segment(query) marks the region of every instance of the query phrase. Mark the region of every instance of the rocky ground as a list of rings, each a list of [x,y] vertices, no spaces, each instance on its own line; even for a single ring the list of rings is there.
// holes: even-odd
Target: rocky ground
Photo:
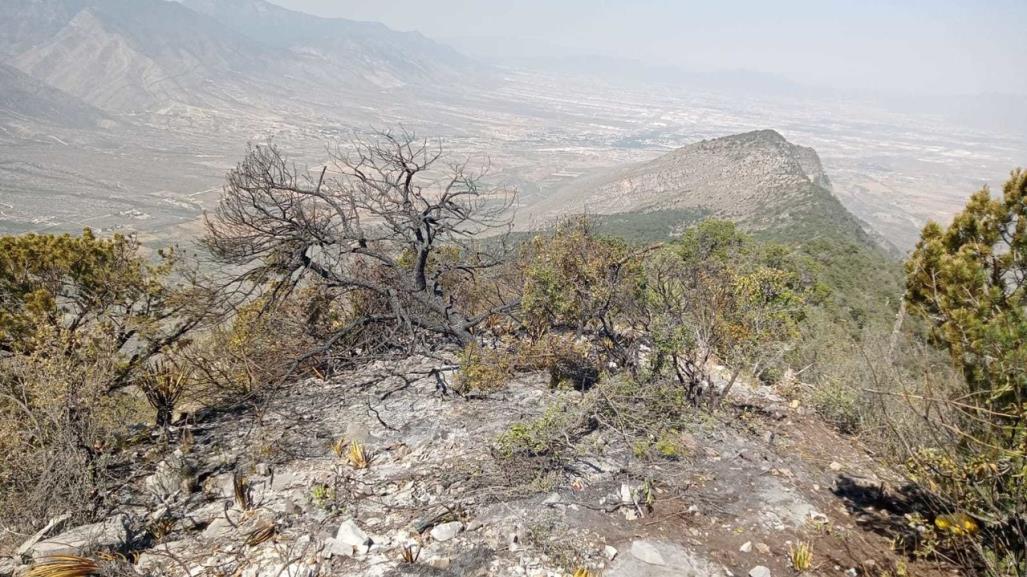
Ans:
[[[824,427],[800,404],[783,399],[771,389],[739,387],[720,414],[696,413],[694,427],[680,433],[681,454],[657,460],[639,458],[627,438],[601,428],[574,442],[577,449],[560,467],[542,473],[497,457],[494,440],[513,423],[539,415],[555,402],[574,403],[582,393],[551,390],[544,375],[527,375],[485,398],[467,399],[448,391],[437,361],[413,357],[404,363],[374,366],[327,381],[309,379],[279,391],[256,412],[195,416],[172,432],[173,454],[156,459],[157,447],[140,453],[140,474],[124,487],[121,510],[95,526],[68,528],[57,518],[7,558],[0,557],[0,575],[21,574],[35,560],[66,552],[120,560],[121,570],[153,575],[228,575],[250,577],[376,576],[565,576],[581,568],[606,577],[743,576],[795,575],[789,552],[798,542],[810,543],[814,554],[810,575],[883,575],[904,564],[909,575],[942,575],[942,568],[895,557],[885,528],[902,524],[901,510],[889,496],[898,480],[879,468],[859,446]],[[349,453],[355,443],[367,449],[367,467],[355,467]]]

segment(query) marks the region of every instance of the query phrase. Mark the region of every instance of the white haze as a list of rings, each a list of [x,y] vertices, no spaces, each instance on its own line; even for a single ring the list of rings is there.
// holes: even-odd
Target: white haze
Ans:
[[[757,0],[712,2],[688,0],[458,0],[365,2],[356,0],[279,0],[280,5],[320,15],[379,21],[401,30],[416,30],[449,43],[474,56],[516,60],[594,55],[633,59],[654,66],[674,66],[701,72],[742,69],[780,76],[796,83],[847,92],[926,95],[1027,94],[1027,76],[1022,73],[1027,62],[1027,3],[1020,0],[869,0],[865,1],[813,0],[768,2]]]

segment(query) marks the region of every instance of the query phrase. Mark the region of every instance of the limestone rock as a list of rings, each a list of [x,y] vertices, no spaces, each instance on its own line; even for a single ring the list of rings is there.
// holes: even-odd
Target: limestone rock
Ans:
[[[458,521],[452,521],[454,522],[443,523],[435,526],[430,533],[433,540],[441,542],[447,541],[453,539],[464,527],[462,523]]]
[[[117,515],[102,522],[78,527],[38,543],[31,548],[31,555],[36,559],[49,556],[60,555],[72,555],[81,554],[90,548],[121,549],[129,542],[129,521],[127,515]]]
[[[0,577],[9,577],[15,573],[18,569],[19,565],[13,558],[0,558]]]
[[[146,478],[144,483],[147,490],[160,499],[166,499],[178,492],[189,493],[193,485],[191,469],[182,451],[177,449],[174,453],[159,463],[154,473]]]
[[[638,540],[631,543],[631,554],[636,558],[648,564],[662,566],[667,563],[655,545],[648,541]]]
[[[68,513],[52,519],[39,531],[23,543],[15,552],[15,557],[19,558],[27,554],[38,542],[54,532],[67,522],[70,517]]]
[[[367,535],[353,519],[347,519],[340,526],[334,539],[331,552],[335,555],[346,556],[352,556],[366,550],[369,546],[373,544],[373,540]]]
[[[770,569],[764,566],[760,565],[752,568],[748,573],[749,577],[771,577],[771,573]]]

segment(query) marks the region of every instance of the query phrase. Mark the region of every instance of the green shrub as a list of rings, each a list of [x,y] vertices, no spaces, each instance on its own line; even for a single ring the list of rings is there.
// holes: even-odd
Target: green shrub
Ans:
[[[495,440],[495,452],[500,458],[509,459],[517,457],[558,457],[567,447],[568,431],[577,425],[574,412],[564,405],[552,405],[542,415],[526,422],[515,423]]]
[[[475,342],[465,347],[461,353],[459,361],[460,368],[456,376],[457,389],[463,393],[474,392],[489,393],[503,388],[514,374],[514,366],[515,360],[512,354],[504,350],[486,348]]]
[[[142,257],[134,240],[118,235],[103,240],[87,229],[81,236],[28,235],[0,237],[0,525],[27,529],[60,512],[70,512],[80,521],[100,514],[113,481],[108,465],[120,459],[119,448],[128,436],[128,425],[147,421],[150,413],[135,385],[151,396],[160,423],[166,424],[179,393],[170,387],[150,386],[147,369],[155,360],[173,355],[188,342],[195,329],[211,317],[216,301],[174,251],[159,252],[154,263]]]
[[[909,457],[910,470],[916,480],[941,502],[974,520],[976,530],[960,532],[960,557],[972,571],[983,567],[988,574],[1027,575],[1027,370],[1027,260],[1024,256],[1027,237],[1027,171],[1014,170],[1000,198],[994,198],[986,187],[973,196],[947,229],[929,222],[907,266],[907,293],[911,312],[929,324],[934,341],[949,351],[953,362],[961,371],[965,384],[954,396],[942,396],[948,391],[931,391],[939,406],[923,416],[936,427],[932,437],[917,440]],[[938,514],[951,513],[940,506]]]

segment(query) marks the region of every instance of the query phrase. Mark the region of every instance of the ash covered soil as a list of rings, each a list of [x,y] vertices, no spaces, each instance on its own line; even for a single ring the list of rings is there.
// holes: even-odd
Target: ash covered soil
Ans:
[[[552,389],[545,374],[521,375],[501,390],[477,399],[456,395],[445,385],[453,376],[440,361],[416,356],[401,363],[378,364],[327,380],[311,378],[280,389],[255,410],[188,417],[161,439],[139,449],[139,468],[118,494],[119,509],[96,525],[71,528],[57,520],[0,563],[0,573],[22,574],[34,558],[63,553],[96,554],[98,549],[119,552],[132,571],[152,575],[236,575],[248,577],[379,576],[564,576],[582,568],[607,577],[794,575],[789,550],[800,542],[810,544],[815,557],[809,575],[880,575],[899,562],[913,575],[946,574],[941,568],[895,556],[888,531],[904,524],[901,479],[877,464],[855,441],[835,433],[803,407],[766,386],[738,385],[720,411],[695,411],[691,424],[680,431],[675,455],[639,455],[636,439],[601,426],[569,441],[559,460],[516,460],[500,456],[495,440],[512,426],[585,400],[585,393]],[[353,446],[365,449],[367,467],[353,466]]]

